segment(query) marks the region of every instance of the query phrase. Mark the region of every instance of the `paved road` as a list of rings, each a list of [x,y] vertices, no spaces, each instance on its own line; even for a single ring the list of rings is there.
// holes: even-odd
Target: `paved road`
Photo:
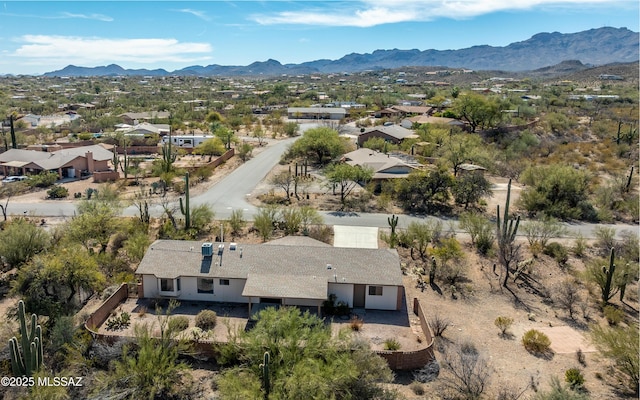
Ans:
[[[213,186],[206,192],[191,199],[191,205],[197,205],[205,203],[210,204],[215,212],[217,219],[228,219],[233,209],[243,209],[245,219],[251,219],[258,209],[247,201],[248,196],[278,162],[281,155],[296,138],[276,142],[269,145],[264,150],[232,172]],[[76,207],[74,202],[70,200],[44,201],[37,203],[22,203],[10,202],[9,207],[9,214],[28,214],[33,216],[44,217],[73,216],[76,212]],[[387,219],[389,214],[374,213],[340,212],[330,212],[325,211],[321,212],[326,225],[341,225],[375,227],[388,227]],[[603,224],[567,223],[566,226],[570,232],[567,237],[575,237],[578,233],[587,238],[595,238],[594,230],[599,226],[606,226],[614,228],[619,233],[626,230],[639,233],[639,226],[622,224],[612,225]],[[410,222],[436,218],[429,216],[401,215],[399,221],[399,227],[403,228],[408,226]],[[452,229],[460,231],[456,220],[441,218],[445,230]],[[158,216],[162,215],[162,208],[159,204],[149,209],[153,216]],[[132,216],[137,214],[137,209],[132,206],[124,210],[122,214]],[[316,126],[316,124],[301,124],[301,132]]]

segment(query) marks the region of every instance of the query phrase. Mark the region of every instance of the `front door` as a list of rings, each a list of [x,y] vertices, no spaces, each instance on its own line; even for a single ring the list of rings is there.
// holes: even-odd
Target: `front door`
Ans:
[[[365,306],[365,293],[366,285],[362,285],[356,284],[354,286],[353,307],[356,308],[364,308]]]

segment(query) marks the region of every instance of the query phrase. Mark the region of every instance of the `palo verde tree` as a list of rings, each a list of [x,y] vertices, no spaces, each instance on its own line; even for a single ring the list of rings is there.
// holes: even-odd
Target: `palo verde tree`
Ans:
[[[316,316],[293,307],[284,307],[279,309],[268,308],[259,312],[256,326],[249,331],[239,330],[231,336],[229,342],[220,347],[220,361],[231,367],[223,371],[217,383],[222,397],[255,399],[264,397],[264,378],[265,352],[269,353],[269,385],[270,399],[367,399],[392,397],[378,383],[390,382],[392,375],[385,361],[370,350],[363,342],[354,340],[346,330],[336,336],[332,334],[331,328]]]
[[[367,167],[355,166],[344,163],[337,163],[326,168],[325,173],[329,183],[339,188],[341,204],[344,209],[347,197],[352,194],[354,189],[360,184],[366,184],[373,176],[373,169]]]
[[[456,99],[453,106],[454,113],[467,122],[474,133],[478,128],[483,129],[495,128],[501,121],[502,115],[499,103],[497,99],[486,97],[482,95],[473,93],[465,93]]]
[[[305,158],[309,158],[319,164],[323,164],[335,158],[344,153],[347,149],[347,143],[339,136],[338,132],[333,129],[326,127],[318,127],[306,131],[301,138],[292,144],[284,156],[285,159]]]

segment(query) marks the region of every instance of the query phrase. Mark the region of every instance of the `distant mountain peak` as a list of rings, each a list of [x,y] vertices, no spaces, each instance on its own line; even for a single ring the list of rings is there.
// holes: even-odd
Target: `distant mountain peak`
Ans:
[[[541,32],[526,40],[512,43],[504,47],[495,47],[487,45],[480,45],[458,50],[403,50],[399,49],[387,50],[379,49],[369,53],[350,53],[337,60],[324,59],[295,64],[282,65],[279,61],[271,58],[265,61],[257,61],[247,66],[223,66],[219,65],[197,66],[190,66],[170,73],[163,69],[125,69],[115,64],[97,67],[82,67],[70,65],[61,70],[45,73],[44,76],[94,76],[127,75],[153,76],[176,75],[221,76],[248,76],[253,75],[274,76],[285,74],[337,73],[400,68],[412,66],[444,66],[452,68],[467,68],[477,70],[493,70],[518,71],[533,70],[556,65],[566,60],[573,63],[579,62],[584,65],[600,65],[618,62],[634,62],[640,59],[639,34],[626,28],[601,27],[575,33]]]

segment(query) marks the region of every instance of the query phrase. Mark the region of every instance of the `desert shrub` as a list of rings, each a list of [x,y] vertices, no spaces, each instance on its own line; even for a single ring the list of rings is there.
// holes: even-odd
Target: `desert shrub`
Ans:
[[[567,250],[562,244],[555,242],[551,242],[543,249],[543,253],[552,257],[553,257],[560,267],[565,267],[568,260],[569,255]]]
[[[364,321],[360,318],[357,316],[353,316],[350,321],[349,325],[352,331],[359,331],[361,330],[364,323]]]
[[[415,395],[421,396],[425,394],[425,390],[422,384],[418,382],[414,381],[409,386],[409,387]]]
[[[622,322],[624,318],[624,312],[620,309],[612,305],[608,305],[604,307],[603,312],[605,318],[610,325],[615,326]]]
[[[564,386],[557,377],[552,377],[551,382],[551,389],[547,392],[538,392],[533,398],[533,400],[588,400],[588,396],[583,393],[576,391],[571,390],[571,389]]]
[[[45,188],[52,186],[58,179],[58,174],[54,172],[43,172],[36,175],[30,175],[26,182],[31,187]]]
[[[493,371],[488,362],[486,357],[482,356],[475,346],[469,342],[447,346],[442,357],[442,365],[444,370],[448,372],[439,378],[445,388],[458,393],[458,398],[471,399],[477,399],[482,398],[482,394],[488,385]]]
[[[68,197],[69,192],[68,189],[62,186],[55,186],[47,191],[47,197],[51,199],[55,199],[64,198]]]
[[[586,366],[586,358],[583,351],[579,348],[576,352],[576,356],[577,360],[582,366]]]
[[[522,338],[522,342],[526,350],[532,353],[543,354],[549,352],[550,348],[551,342],[547,335],[535,329],[526,331]]]
[[[175,316],[171,317],[168,324],[169,330],[173,331],[174,332],[179,332],[184,330],[188,328],[189,324],[189,320],[188,317],[180,315],[181,316]]]
[[[387,350],[393,351],[398,350],[401,348],[401,343],[397,340],[393,338],[389,338],[391,339],[386,339],[384,343],[384,349]]]
[[[578,234],[575,239],[573,248],[573,252],[576,257],[582,257],[585,255],[587,247],[587,243],[585,238],[580,234]]]
[[[429,320],[429,324],[432,330],[435,337],[441,337],[450,324],[450,320],[436,313]]]
[[[509,317],[499,316],[494,321],[494,325],[500,329],[501,333],[501,335],[505,336],[508,330],[511,326],[513,322],[513,319]]]
[[[578,368],[571,368],[565,371],[565,380],[570,386],[573,389],[581,387],[584,383],[584,377],[581,372]]]
[[[215,328],[217,320],[217,315],[215,311],[209,310],[202,310],[196,315],[195,320],[195,326],[205,331]]]
[[[147,312],[147,308],[145,306],[141,306],[137,312],[139,318],[143,318],[146,314]]]
[[[492,247],[495,239],[494,234],[495,227],[490,221],[480,214],[474,213],[463,213],[460,217],[460,227],[471,236],[472,243],[476,248],[480,254],[486,255]]]

